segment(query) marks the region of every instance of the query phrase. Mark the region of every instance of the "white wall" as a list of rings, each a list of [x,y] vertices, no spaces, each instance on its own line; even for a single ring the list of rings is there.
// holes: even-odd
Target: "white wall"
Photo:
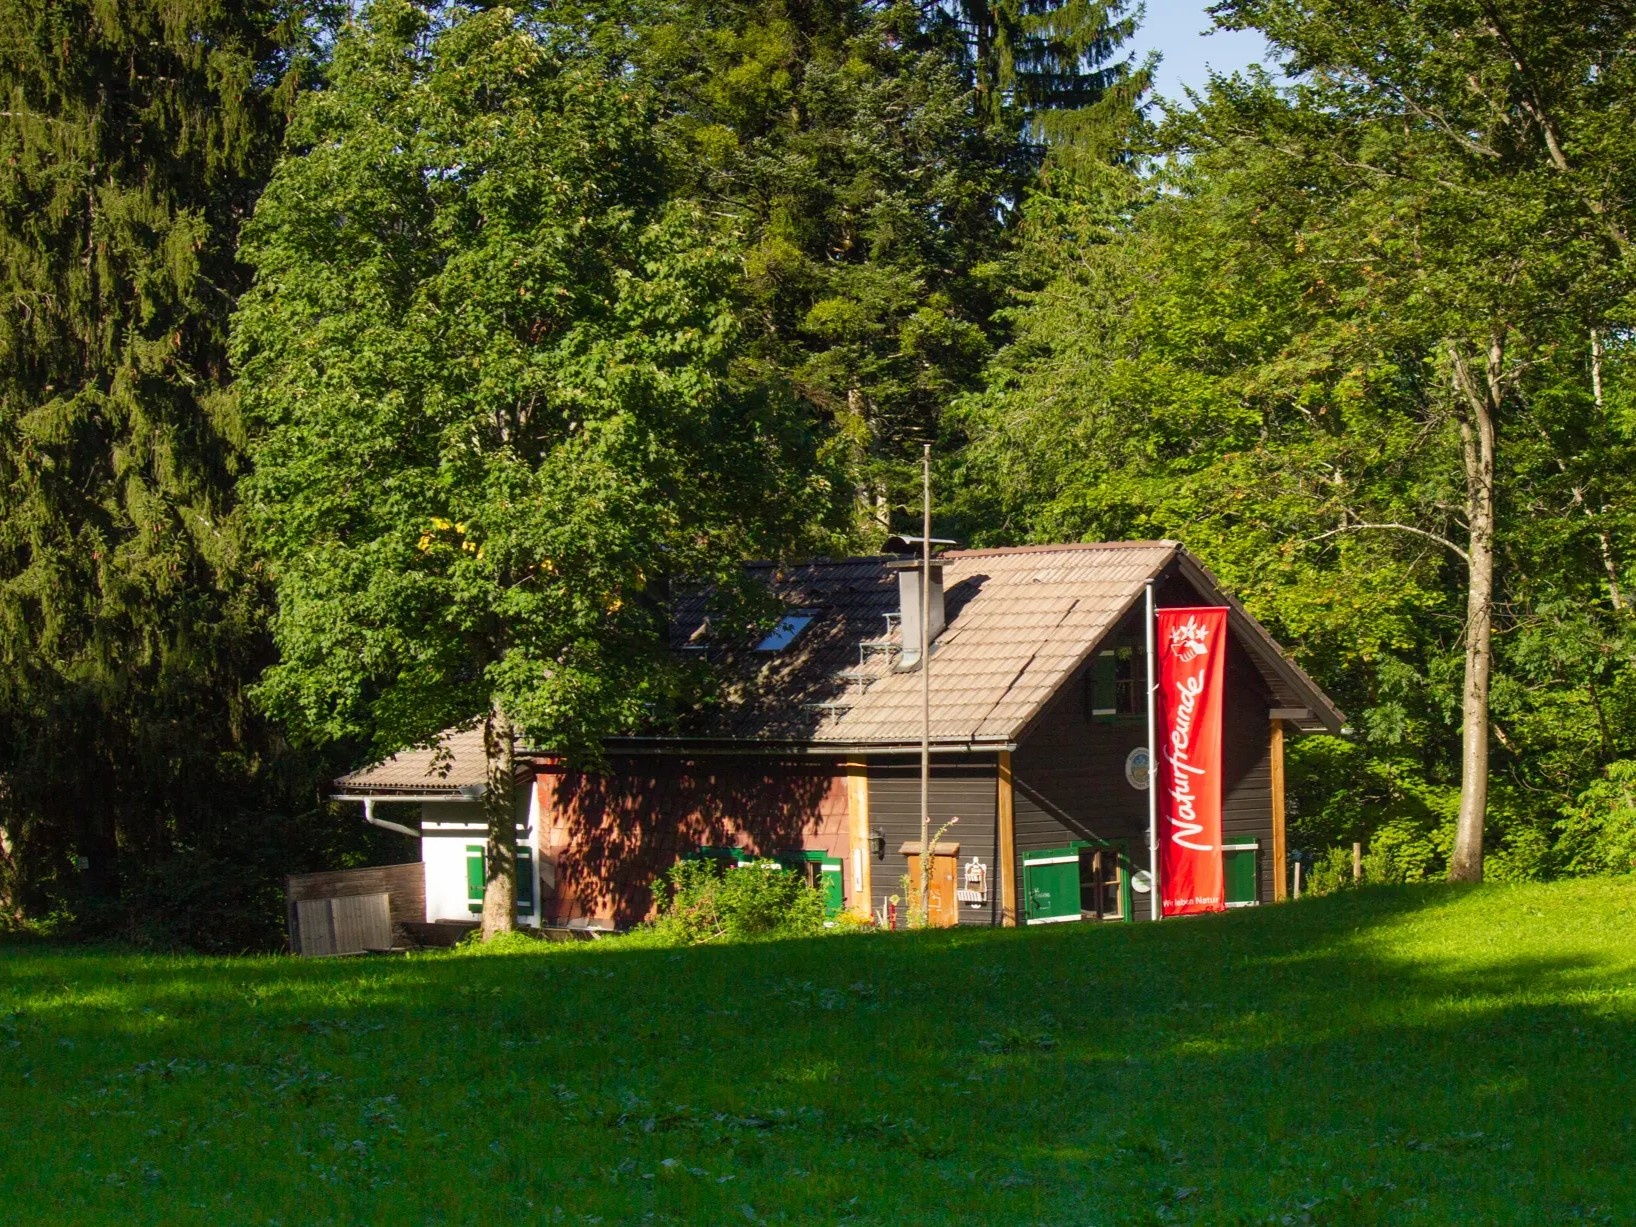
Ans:
[[[481,800],[422,802],[422,860],[425,877],[427,921],[446,920],[473,921],[479,917],[470,911],[467,890],[467,847],[484,842],[487,831]],[[517,841],[532,850],[536,877],[533,912],[517,916],[519,925],[539,926],[541,913],[539,818],[535,790],[531,784],[518,787],[516,801],[518,818]],[[549,880],[552,876],[548,867],[544,875]]]

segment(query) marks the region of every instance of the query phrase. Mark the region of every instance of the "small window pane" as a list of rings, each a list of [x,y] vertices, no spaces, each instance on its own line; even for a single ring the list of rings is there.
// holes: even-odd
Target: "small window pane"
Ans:
[[[793,614],[783,618],[778,624],[757,646],[757,651],[772,652],[781,650],[790,645],[806,626],[814,620],[814,615],[806,614]]]

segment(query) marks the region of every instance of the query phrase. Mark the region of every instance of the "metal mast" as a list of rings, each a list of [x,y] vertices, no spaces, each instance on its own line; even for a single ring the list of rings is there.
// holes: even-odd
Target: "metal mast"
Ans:
[[[923,446],[923,525],[919,620],[922,719],[921,724],[920,857],[920,879],[917,912],[919,925],[925,926],[929,921],[929,891],[932,863],[929,795],[930,695],[930,655],[929,632],[931,527],[930,468],[931,443]]]

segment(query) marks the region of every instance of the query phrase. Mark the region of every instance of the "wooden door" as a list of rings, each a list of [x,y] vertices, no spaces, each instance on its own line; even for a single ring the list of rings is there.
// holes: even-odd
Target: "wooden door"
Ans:
[[[927,918],[930,927],[950,927],[958,923],[958,901],[956,895],[956,886],[958,854],[937,851],[933,857]],[[920,883],[920,854],[912,851],[908,856],[910,900],[910,916],[917,914]]]

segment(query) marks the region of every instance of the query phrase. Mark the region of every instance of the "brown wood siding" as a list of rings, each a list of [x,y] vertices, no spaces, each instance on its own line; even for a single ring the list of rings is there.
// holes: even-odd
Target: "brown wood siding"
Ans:
[[[933,760],[929,803],[933,834],[952,816],[961,820],[943,835],[943,841],[959,843],[957,885],[973,855],[979,857],[989,872],[988,902],[982,907],[961,904],[958,916],[962,924],[997,925],[1000,914],[1000,890],[995,853],[997,845],[997,763],[995,757],[987,756],[952,761]],[[906,923],[908,903],[900,882],[908,871],[908,859],[898,851],[904,843],[920,839],[920,770],[918,760],[871,760],[869,767],[869,810],[871,827],[885,835],[885,856],[872,858],[872,906],[879,917],[889,895],[899,894],[898,927]]]
[[[425,870],[421,861],[406,864],[294,875],[286,877],[287,917],[292,951],[300,948],[296,905],[299,901],[350,897],[385,893],[389,898],[389,915],[393,927],[424,923],[425,919]]]
[[[1268,712],[1272,697],[1245,651],[1234,640],[1229,653],[1223,715],[1224,778],[1222,823],[1224,844],[1253,839],[1259,843],[1257,898],[1267,904],[1274,900],[1274,879],[1271,763],[1268,730]]]
[[[1027,731],[1014,755],[1017,853],[1059,847],[1074,840],[1126,840],[1133,858],[1146,865],[1147,794],[1128,785],[1123,769],[1128,752],[1147,743],[1145,717],[1090,717],[1084,693],[1087,667],[1075,673]],[[1127,642],[1141,633],[1139,612],[1116,632],[1113,642]]]

